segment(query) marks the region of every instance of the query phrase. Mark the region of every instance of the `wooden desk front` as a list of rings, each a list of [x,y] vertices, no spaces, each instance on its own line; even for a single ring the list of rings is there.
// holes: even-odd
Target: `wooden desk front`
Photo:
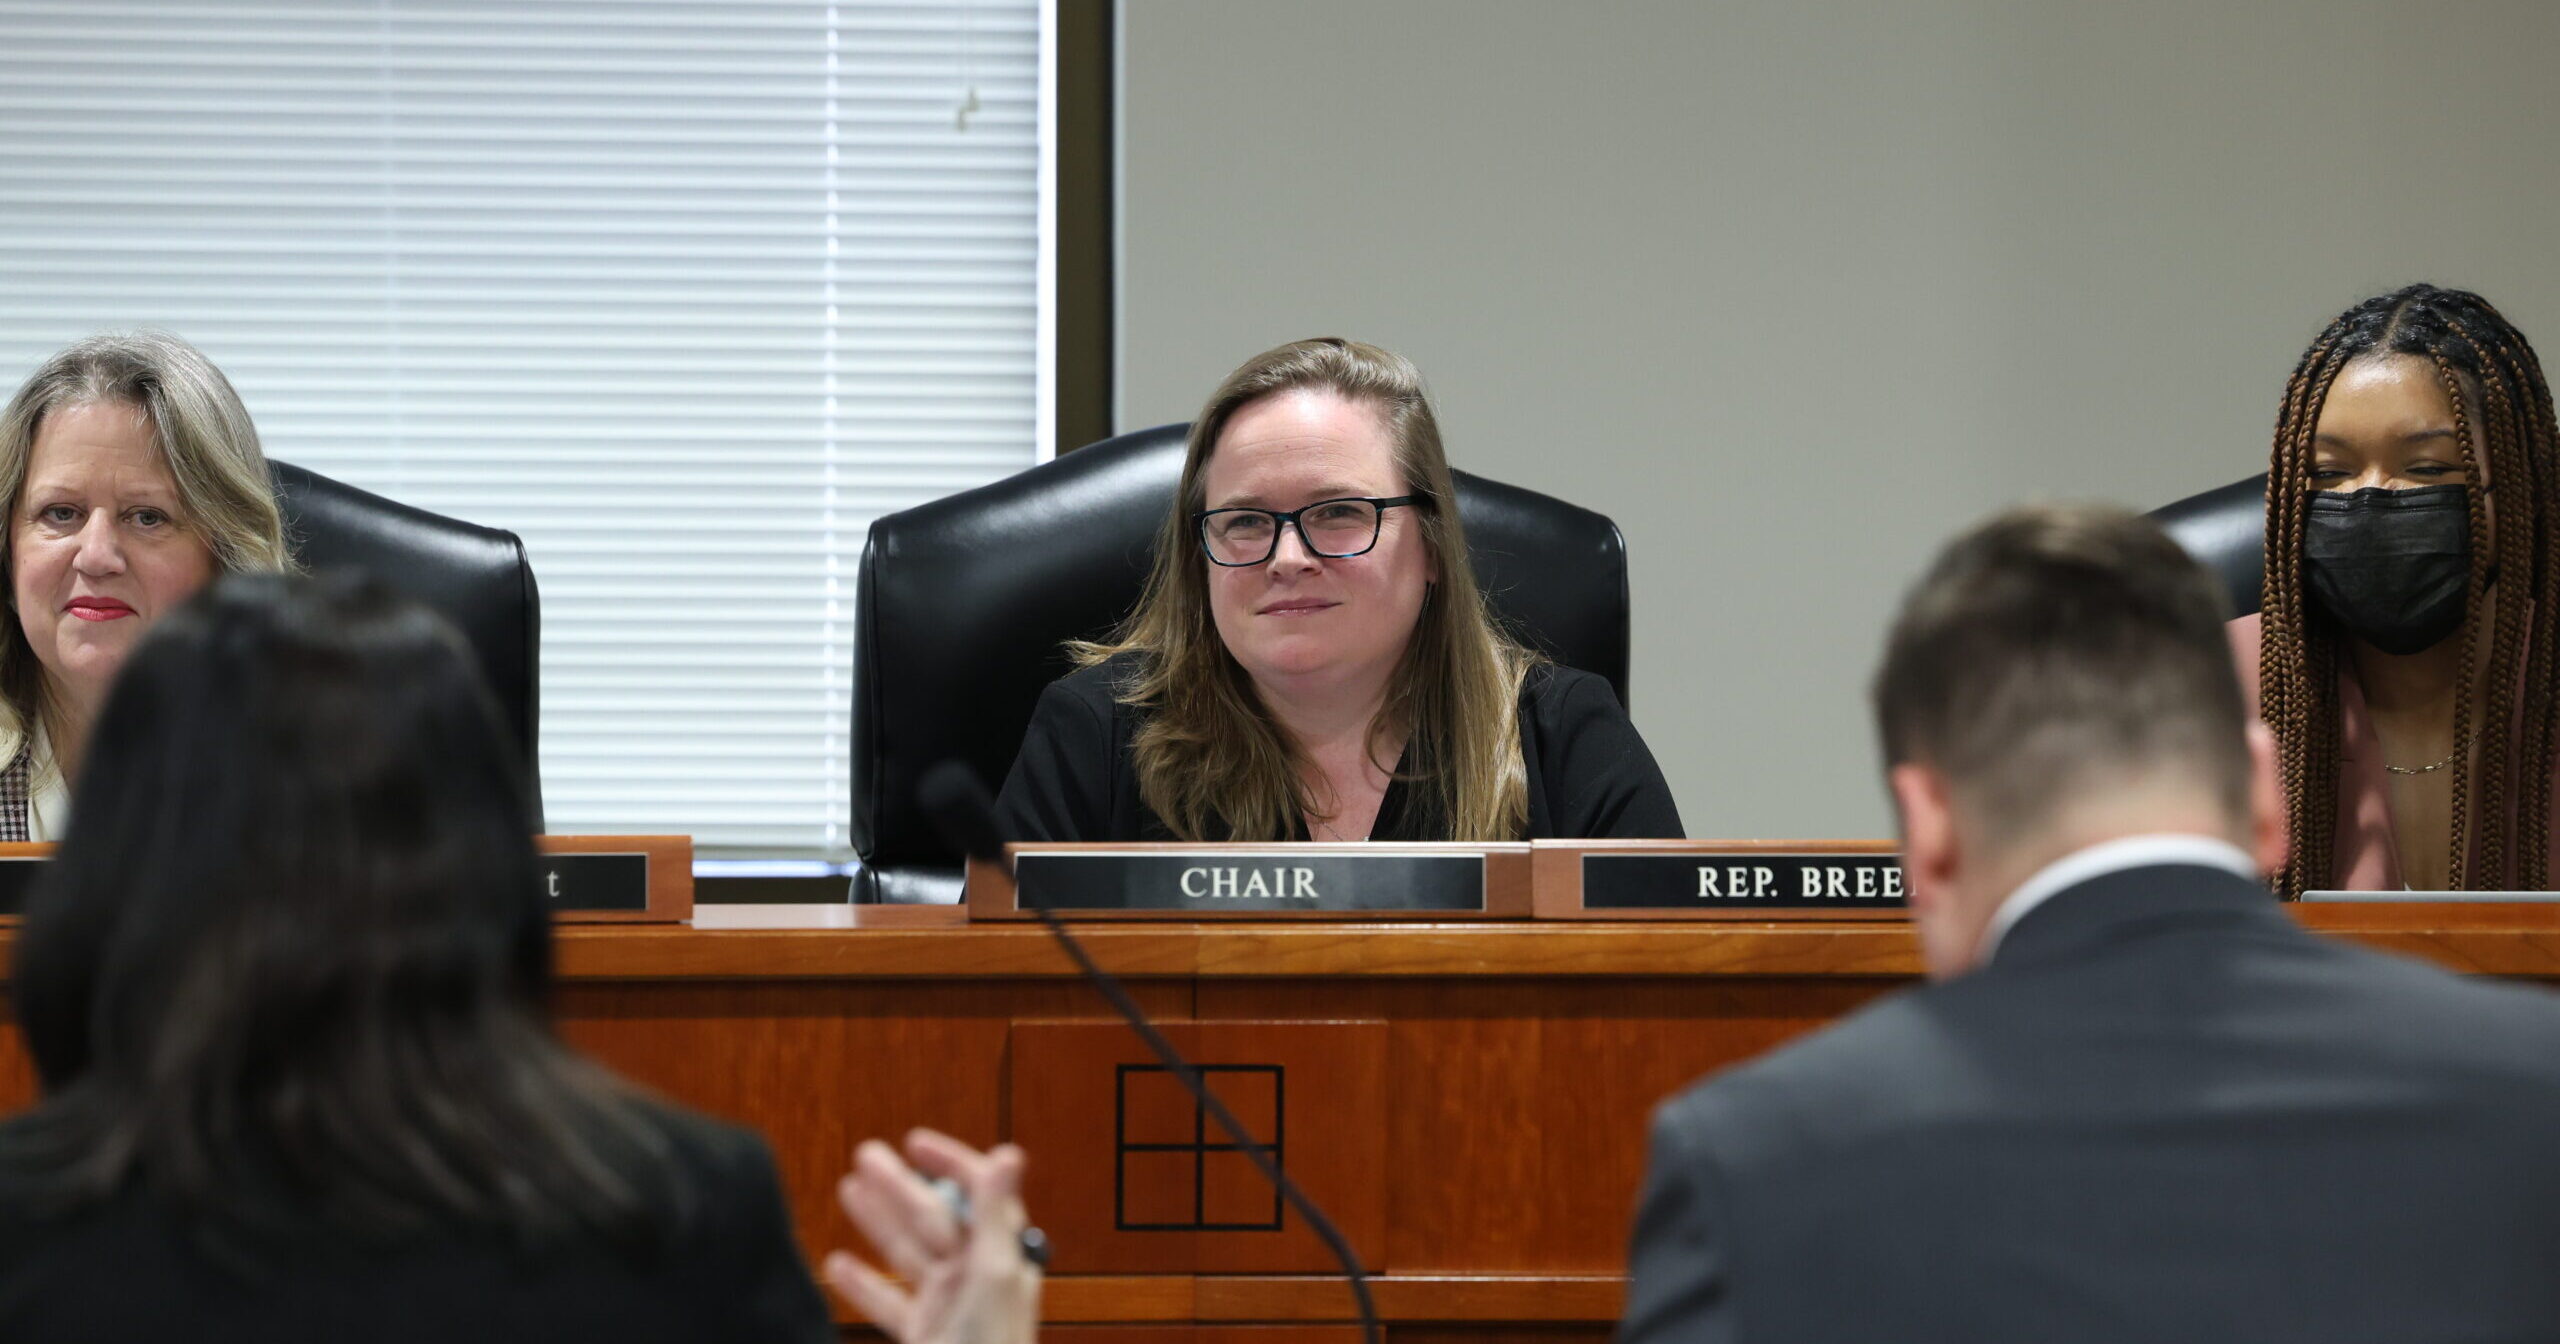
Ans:
[[[1919,970],[1906,929],[1891,924],[1398,924],[1164,924],[1086,928],[1087,943],[1160,1020],[1206,1024],[1356,1022],[1382,1053],[1382,1153],[1345,1159],[1301,1141],[1287,1153],[1292,1169],[1318,1179],[1382,1181],[1359,1249],[1381,1276],[1376,1299],[1399,1341],[1604,1339],[1619,1305],[1625,1233],[1642,1171],[1649,1108],[1696,1077],[1813,1028],[1908,980]],[[831,1203],[853,1142],[928,1123],[980,1143],[1013,1137],[1032,1150],[1034,1215],[1055,1227],[1093,1188],[1033,1131],[1012,1133],[1021,1042],[1057,1039],[1057,1028],[1018,1025],[1111,1020],[1038,927],[977,927],[711,932],[680,928],[594,927],[562,930],[560,1014],[569,1039],[671,1097],[763,1131],[774,1145],[810,1257],[854,1239]],[[1349,1296],[1337,1280],[1301,1273],[1118,1272],[1056,1274],[1045,1299],[1051,1339],[1351,1344]],[[2303,907],[2306,922],[2478,974],[2560,979],[2560,912],[2522,907]],[[14,1029],[0,1032],[0,1110],[25,1105],[34,1087]]]

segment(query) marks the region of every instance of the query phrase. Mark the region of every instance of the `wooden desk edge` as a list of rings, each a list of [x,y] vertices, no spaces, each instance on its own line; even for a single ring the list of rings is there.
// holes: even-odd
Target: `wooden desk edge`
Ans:
[[[1734,976],[1908,978],[1921,970],[1911,932],[1900,923],[1506,922],[1284,924],[1207,922],[1082,924],[1077,932],[1106,970],[1132,978],[1211,979],[1473,977],[1554,978]],[[1076,969],[1039,926],[703,931],[678,926],[586,925],[557,930],[558,971],[565,981],[971,980],[1075,977]],[[2295,906],[2306,927],[2474,974],[2560,978],[2560,921],[2520,922],[2512,906]],[[15,949],[16,929],[0,925],[0,959]]]
[[[1077,935],[1103,968],[1127,978],[1235,978],[1518,976],[1553,977],[1740,974],[1908,976],[1920,969],[1908,931],[1895,924],[1850,927],[1698,925],[1475,923],[1422,924],[1379,921],[1347,924],[1193,924],[1115,922],[1079,925]],[[567,980],[694,979],[935,979],[1074,978],[1078,971],[1041,927],[979,925],[958,929],[755,930],[563,929],[558,939],[559,973]]]
[[[1115,974],[1137,978],[1508,977],[1533,978],[1739,976],[1912,978],[1922,969],[1910,930],[1900,922],[1452,922],[1439,924],[1373,921],[1323,924],[1223,923],[1083,924],[1076,930],[1101,965]],[[560,941],[561,974],[568,980],[865,978],[904,979],[1073,978],[1076,970],[1039,927],[979,925],[967,928],[704,932],[680,929],[564,929]],[[2472,974],[2560,978],[2560,927],[2506,927],[2497,907],[2461,907],[2472,914],[2448,917],[2446,907],[2331,907],[2303,920],[2316,930]]]

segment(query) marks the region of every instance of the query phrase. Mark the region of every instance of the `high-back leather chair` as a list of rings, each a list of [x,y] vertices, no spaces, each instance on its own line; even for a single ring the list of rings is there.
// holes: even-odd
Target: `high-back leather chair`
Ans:
[[[852,713],[852,833],[861,864],[852,888],[855,901],[947,904],[960,898],[962,866],[915,802],[924,771],[945,759],[960,759],[995,789],[1009,771],[1041,689],[1071,669],[1060,647],[1065,640],[1106,634],[1135,605],[1152,561],[1152,547],[1177,485],[1188,426],[1176,423],[1096,443],[992,484],[881,518],[870,529],[859,580]],[[1626,701],[1629,651],[1627,572],[1622,538],[1610,518],[1535,492],[1456,472],[1458,503],[1477,580],[1512,632],[1559,662],[1603,676]]]
[[[291,552],[311,571],[357,569],[453,622],[471,647],[521,755],[536,831],[543,825],[538,764],[539,602],[534,577],[520,538],[512,532],[474,525],[398,503],[291,464],[271,460],[270,467]]]
[[[2264,474],[2195,495],[2152,511],[2150,515],[2187,551],[2222,581],[2234,617],[2259,611],[2264,570],[2265,488],[2268,476]]]

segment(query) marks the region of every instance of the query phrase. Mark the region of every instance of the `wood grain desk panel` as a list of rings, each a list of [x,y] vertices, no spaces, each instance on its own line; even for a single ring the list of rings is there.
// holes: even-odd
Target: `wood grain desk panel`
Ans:
[[[1386,1247],[1359,1249],[1397,1275],[1504,1272],[1614,1274],[1621,1269],[1652,1106],[1702,1075],[1819,1026],[1895,986],[1893,981],[1861,977],[1830,980],[1636,978],[1528,982],[1507,978],[1200,982],[1196,1009],[1201,1020],[1316,1020],[1331,1015],[1388,1021],[1387,1169],[1395,1174]]]
[[[1026,1176],[1025,1197],[1054,1242],[1057,1274],[1191,1272],[1327,1273],[1338,1262],[1301,1219],[1284,1213],[1281,1197],[1136,1036],[1118,1021],[1016,1022],[1011,1039],[1009,1127],[1014,1135],[1042,1135],[1042,1156]],[[1189,1021],[1163,1024],[1165,1037],[1196,1067],[1209,1090],[1320,1206],[1354,1247],[1383,1246],[1386,1212],[1387,1027],[1385,1023],[1300,1018],[1277,1021]]]
[[[1360,1248],[1381,1274],[1375,1295],[1400,1344],[1560,1344],[1605,1338],[1624,1288],[1618,1276],[1652,1105],[1700,1075],[1806,1032],[1907,981],[1919,968],[1907,930],[1889,923],[1130,923],[1082,930],[1095,955],[1162,1019],[1212,1023],[1369,1021],[1385,1024],[1385,1232]],[[1005,1135],[1011,1042],[1017,1021],[1110,1021],[1110,1014],[1037,927],[956,927],[911,919],[886,927],[809,931],[585,926],[560,931],[562,1031],[572,1041],[668,1096],[765,1132],[775,1150],[809,1254],[852,1241],[831,1194],[855,1141],[930,1123],[978,1144],[1016,1136],[1040,1159],[1039,1134]],[[1338,1281],[1309,1274],[1178,1272],[1058,1276],[1046,1296],[1054,1338],[1086,1344],[1349,1344],[1350,1295]],[[2396,905],[2296,906],[2306,925],[2473,973],[2560,979],[2560,911],[2542,907]],[[0,1109],[15,1109],[33,1096],[33,1073],[15,1029],[0,1024]],[[0,929],[0,962],[14,949],[14,930]]]

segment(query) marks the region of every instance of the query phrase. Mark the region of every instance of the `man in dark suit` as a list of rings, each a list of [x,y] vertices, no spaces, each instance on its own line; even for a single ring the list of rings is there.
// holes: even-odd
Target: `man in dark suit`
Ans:
[[[2272,739],[2245,715],[2213,586],[2148,522],[2109,510],[2045,508],[2002,516],[1953,543],[1906,599],[1873,692],[1903,843],[1911,914],[1933,984],[1887,999],[1815,1036],[1715,1077],[1662,1107],[1634,1242],[1624,1341],[2560,1340],[2560,998],[2476,982],[2303,933],[2257,879],[2284,854]]]

